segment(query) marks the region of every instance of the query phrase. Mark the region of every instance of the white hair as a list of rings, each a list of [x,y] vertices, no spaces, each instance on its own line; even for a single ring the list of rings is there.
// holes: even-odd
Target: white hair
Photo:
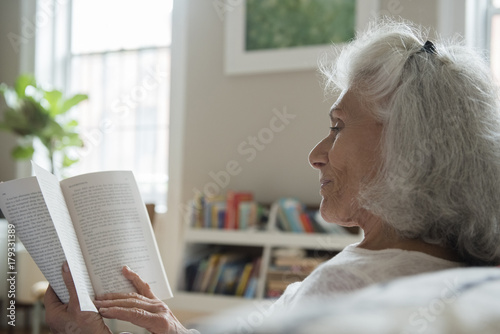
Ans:
[[[382,20],[371,24],[367,31],[343,48],[339,49],[335,61],[324,62],[321,69],[326,79],[326,90],[352,90],[367,104],[384,127],[381,144],[383,162],[377,178],[360,192],[360,202],[363,207],[379,217],[402,237],[416,239],[456,250],[467,263],[479,265],[498,264],[500,260],[500,112],[498,91],[492,80],[489,67],[481,55],[457,41],[434,41],[436,52],[423,48],[429,32],[410,23]]]

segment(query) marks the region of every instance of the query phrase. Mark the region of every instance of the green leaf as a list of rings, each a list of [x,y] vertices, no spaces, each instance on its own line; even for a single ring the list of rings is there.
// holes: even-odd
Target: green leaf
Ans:
[[[61,154],[64,160],[64,166],[58,167],[62,169],[78,161],[67,156],[65,150],[70,147],[83,147],[83,142],[77,131],[78,122],[70,117],[60,116],[82,101],[88,99],[88,95],[78,94],[65,99],[62,91],[56,90],[47,91],[37,85],[35,79],[32,75],[25,74],[18,77],[14,86],[10,87],[5,84],[0,84],[0,95],[4,96],[8,107],[3,111],[3,117],[0,121],[0,131],[6,130],[21,136],[21,138],[38,140],[47,148],[49,155],[56,154]],[[34,150],[32,144],[19,144],[11,153],[15,159],[28,159],[33,156]]]
[[[23,136],[28,135],[32,132],[31,130],[31,126],[25,116],[21,113],[20,113],[13,109],[9,109],[5,110],[4,115],[4,124],[13,132],[19,135]]]
[[[63,161],[63,167],[65,168],[70,166],[79,161],[77,160],[79,159],[73,159],[69,158],[66,154],[64,154]]]
[[[11,131],[11,129],[9,125],[4,122],[0,122],[0,131]]]
[[[70,120],[69,122],[64,125],[64,127],[71,129],[75,127],[79,124],[77,120]]]
[[[51,144],[51,138],[46,136],[44,136],[40,134],[40,135],[37,136],[38,140],[49,150],[50,150]]]
[[[51,121],[46,129],[47,130],[47,134],[51,134],[53,136],[57,138],[62,138],[66,133],[66,132],[61,125],[54,120],[51,120]]]
[[[9,87],[4,83],[0,84],[0,93],[2,93],[6,102],[7,106],[14,109],[18,107],[19,105],[19,101],[17,93],[12,89]]]
[[[47,114],[45,109],[36,100],[31,97],[27,97],[23,99],[22,98],[19,111],[24,117],[28,123],[30,131],[35,134],[42,130],[48,125],[51,120],[50,116]]]
[[[15,93],[16,91],[18,97],[23,99],[26,95],[26,88],[29,86],[37,87],[35,78],[32,75],[28,74],[21,74],[17,79],[15,85]]]
[[[51,90],[53,91],[49,91],[45,92],[44,97],[46,101],[47,101],[49,106],[48,107],[49,114],[53,117],[61,113],[60,110],[61,110],[61,106],[62,92],[57,90]]]
[[[11,154],[14,159],[19,160],[29,159],[33,157],[34,149],[32,145],[27,145],[25,146],[17,146],[12,150]]]
[[[62,140],[62,142],[65,147],[72,146],[81,147],[83,146],[83,142],[81,138],[79,137],[78,133],[68,133]]]
[[[63,102],[62,105],[62,106],[59,110],[59,114],[62,114],[66,112],[81,102],[89,98],[88,97],[88,96],[84,94],[76,94]]]

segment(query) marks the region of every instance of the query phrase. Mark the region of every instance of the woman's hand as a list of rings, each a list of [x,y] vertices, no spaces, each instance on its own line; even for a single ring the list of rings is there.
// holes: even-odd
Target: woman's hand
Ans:
[[[102,317],[127,321],[144,328],[154,334],[193,333],[193,331],[187,330],[177,319],[170,310],[167,305],[157,298],[153,293],[149,285],[141,279],[139,275],[134,272],[125,266],[122,271],[124,276],[132,282],[138,293],[113,293],[97,296],[95,303]]]
[[[63,266],[63,278],[69,292],[70,299],[68,304],[63,304],[49,285],[44,297],[44,301],[46,312],[46,323],[50,328],[52,333],[65,333],[98,334],[111,334],[111,332],[104,322],[102,318],[98,313],[92,312],[81,312],[75,286],[66,261]]]

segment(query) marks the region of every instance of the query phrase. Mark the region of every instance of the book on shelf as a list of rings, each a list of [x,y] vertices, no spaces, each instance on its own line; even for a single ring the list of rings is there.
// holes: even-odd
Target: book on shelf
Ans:
[[[266,291],[265,296],[268,298],[276,298],[281,295],[289,284],[303,280],[318,266],[327,259],[323,257],[308,256],[306,251],[292,248],[281,248],[274,250],[272,260],[266,276]]]
[[[161,300],[173,297],[163,266],[145,205],[141,198],[137,184],[131,171],[119,171],[99,172],[80,175],[60,181],[54,175],[33,163],[35,176],[0,183],[0,207],[10,224],[14,226],[17,235],[62,302],[67,303],[70,298],[62,277],[61,268],[64,261],[68,262],[74,281],[82,311],[97,311],[92,301],[95,295],[113,292],[134,292],[135,288],[121,273],[122,266],[127,265],[144,279]]]
[[[219,261],[222,255],[218,253],[211,254],[208,260],[206,269],[203,273],[201,280],[201,283],[199,289],[200,292],[208,292],[209,286],[211,287],[214,283],[213,282],[217,280],[218,271]]]
[[[262,258],[258,257],[253,261],[252,265],[252,269],[249,275],[248,281],[244,292],[243,295],[244,298],[255,298],[257,294],[258,280],[259,282],[261,269],[262,262]]]
[[[254,266],[254,262],[248,262],[250,263],[246,263],[243,269],[240,280],[236,289],[235,294],[237,296],[243,296],[249,280]]]
[[[263,217],[266,217],[266,210],[259,204],[253,200],[253,194],[250,192],[242,192],[228,191],[227,196],[207,197],[200,193],[196,194],[191,203],[190,208],[190,225],[196,228],[225,229],[230,230],[238,229],[239,230],[256,229],[260,228],[260,223]]]
[[[311,220],[310,216],[305,212],[301,212],[300,214],[299,212],[300,221],[303,227],[305,233],[314,233],[315,231],[315,229]]]
[[[205,276],[208,267],[209,261],[208,257],[200,260],[196,266],[195,276],[193,280],[192,281],[192,285],[188,286],[187,287],[187,291],[194,291],[198,292],[201,291],[202,283],[203,280]]]
[[[345,234],[349,234],[349,231],[345,228],[336,224],[327,222],[322,218],[318,209],[311,209],[296,199],[284,197],[286,198],[281,198],[272,203],[269,211],[267,229],[270,231],[279,231],[297,233],[322,233]]]
[[[296,199],[284,197],[277,200],[269,206],[263,205],[255,201],[251,192],[242,192],[228,191],[227,196],[207,197],[200,193],[195,195],[190,205],[190,226],[197,228],[236,230],[257,230],[280,231],[296,233],[317,233],[350,234],[348,229],[333,223],[326,223],[317,209],[311,209]]]
[[[236,289],[238,284],[241,277],[242,272],[246,263],[238,262],[227,262],[221,269],[216,286],[216,290],[214,292],[218,294],[229,295],[236,295]]]
[[[276,230],[276,229],[288,232],[301,233],[314,232],[312,224],[308,224],[310,220],[305,217],[306,214],[304,210],[305,206],[299,201],[293,198],[280,198],[272,204],[270,212],[269,224],[268,229],[271,230]],[[307,226],[303,225],[307,223]]]
[[[219,261],[215,269],[215,275],[212,279],[210,286],[207,292],[209,293],[226,294],[231,294],[227,286],[230,284],[226,282],[229,280],[229,271],[233,271],[236,267],[243,269],[244,265],[248,262],[246,255],[238,253],[229,253],[220,255]]]
[[[204,203],[204,197],[201,193],[197,192],[194,197],[191,201],[188,207],[188,217],[190,225],[196,228],[204,228],[204,209],[203,211]]]
[[[256,229],[260,218],[259,206],[257,202],[253,201],[244,201],[239,204],[238,211],[239,212],[238,217],[238,228],[241,230]]]
[[[225,225],[225,229],[239,229],[239,207],[242,202],[249,202],[253,201],[253,194],[250,192],[237,192],[231,190],[227,192],[226,199],[226,206]]]
[[[242,253],[221,253],[217,252],[197,261],[197,264],[192,262],[186,265],[185,269],[186,279],[186,289],[187,291],[211,294],[228,295],[241,296],[248,295],[253,297],[255,295],[249,290],[249,283],[252,277],[259,274],[254,268],[261,260],[253,259],[249,259],[248,256]]]
[[[204,198],[203,203],[203,208],[202,208],[204,220],[202,225],[206,228],[223,228],[225,223],[226,205],[225,198],[220,196],[219,197],[209,198]]]

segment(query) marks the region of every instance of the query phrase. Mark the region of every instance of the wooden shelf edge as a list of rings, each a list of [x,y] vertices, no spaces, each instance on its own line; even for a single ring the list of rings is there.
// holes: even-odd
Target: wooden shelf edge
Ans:
[[[187,292],[179,291],[174,293],[174,298],[165,301],[166,303],[171,309],[186,310],[197,312],[217,312],[237,307],[243,307],[261,299],[250,299],[241,297],[218,295],[197,293],[195,292]]]
[[[189,243],[207,243],[233,245],[251,246],[262,247],[268,246],[277,247],[300,247],[312,249],[331,249],[340,250],[349,245],[361,241],[362,235],[346,234],[306,233],[297,233],[274,231],[244,231],[200,229],[188,229],[185,233],[185,241]]]

